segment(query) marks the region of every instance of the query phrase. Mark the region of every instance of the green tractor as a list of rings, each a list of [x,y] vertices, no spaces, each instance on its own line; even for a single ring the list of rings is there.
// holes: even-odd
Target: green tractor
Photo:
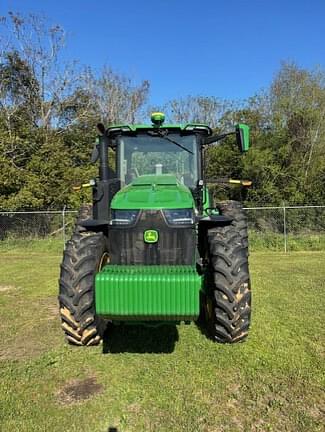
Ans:
[[[73,235],[66,245],[61,266],[59,300],[62,325],[66,338],[71,344],[88,346],[100,343],[108,322],[151,325],[197,321],[202,322],[213,340],[224,343],[232,343],[244,340],[248,334],[251,312],[251,298],[248,255],[247,221],[241,205],[235,201],[220,202],[214,207],[206,185],[204,147],[216,145],[228,135],[234,134],[240,150],[245,153],[249,147],[249,127],[239,123],[232,132],[216,135],[205,124],[164,124],[164,114],[152,113],[152,125],[117,125],[106,128],[101,124],[97,125],[100,132],[92,157],[93,161],[99,160],[99,176],[92,181],[93,205],[81,207]],[[113,154],[115,166],[111,167],[108,161],[112,161]]]

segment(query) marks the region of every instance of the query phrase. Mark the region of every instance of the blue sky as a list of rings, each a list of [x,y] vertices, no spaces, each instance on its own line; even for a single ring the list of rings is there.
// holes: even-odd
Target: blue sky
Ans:
[[[147,78],[151,84],[150,103],[160,105],[170,99],[193,95],[203,95],[234,99],[242,99],[252,95],[261,88],[269,85],[282,60],[292,60],[302,67],[311,68],[317,65],[325,67],[325,0],[150,0],[38,0],[0,0],[0,16],[11,10],[23,13],[33,12],[45,14],[51,22],[61,24],[69,35],[65,56],[98,69],[104,64],[108,64],[115,70],[132,78],[137,82]]]

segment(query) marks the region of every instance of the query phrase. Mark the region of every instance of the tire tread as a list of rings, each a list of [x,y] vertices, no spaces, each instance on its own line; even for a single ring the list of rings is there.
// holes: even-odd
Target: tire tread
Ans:
[[[248,245],[247,220],[240,203],[233,201],[219,203],[219,209],[221,213],[232,218],[232,222],[228,225],[215,228],[208,230],[209,264],[209,271],[211,275],[212,285],[208,294],[209,300],[212,306],[210,316],[207,317],[210,330],[215,341],[223,343],[233,343],[244,340],[247,336],[250,324],[251,308],[251,298],[250,281],[248,263]]]

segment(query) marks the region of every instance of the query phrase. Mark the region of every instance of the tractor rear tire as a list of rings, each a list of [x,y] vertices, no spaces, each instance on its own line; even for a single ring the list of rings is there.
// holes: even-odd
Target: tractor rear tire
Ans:
[[[59,282],[60,289],[59,294],[60,313],[62,325],[67,341],[72,344],[85,346],[96,345],[100,342],[105,329],[105,322],[100,317],[96,316],[95,309],[94,287],[96,273],[105,265],[108,260],[107,240],[103,233],[85,232],[80,232],[76,229],[72,237],[68,242],[64,252]]]
[[[231,200],[219,202],[217,206],[219,210],[222,215],[227,216],[231,218],[235,221],[236,228],[238,229],[244,245],[248,249],[248,231],[247,218],[244,213],[241,203],[237,201]]]
[[[232,221],[229,225],[208,229],[208,273],[207,277],[208,283],[208,291],[206,297],[206,315],[208,327],[214,340],[221,343],[233,343],[241,341],[247,337],[250,324],[251,310],[251,294],[248,261],[248,246],[247,221],[240,203],[233,201],[221,203],[219,208],[222,214],[231,217]]]

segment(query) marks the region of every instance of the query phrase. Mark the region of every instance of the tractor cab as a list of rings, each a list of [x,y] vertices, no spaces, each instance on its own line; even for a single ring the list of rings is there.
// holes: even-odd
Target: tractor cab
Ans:
[[[113,125],[106,129],[100,123],[99,128],[101,134],[95,150],[100,160],[99,178],[94,187],[94,214],[97,219],[108,220],[108,210],[112,199],[118,191],[135,182],[140,183],[142,177],[146,175],[146,181],[155,184],[159,175],[159,182],[164,182],[163,177],[174,178],[177,183],[189,189],[195,201],[195,207],[202,213],[205,200],[206,202],[204,187],[204,165],[202,148],[211,144],[217,145],[219,141],[231,134],[235,134],[238,146],[242,152],[246,151],[249,146],[248,126],[241,124],[237,125],[235,131],[213,136],[212,128],[204,124],[164,124],[164,113],[153,113],[151,117],[152,125]],[[114,150],[114,167],[110,171],[107,164],[109,147]]]
[[[144,175],[172,175],[176,177],[181,184],[193,189],[196,187],[199,178],[200,166],[200,155],[197,136],[194,134],[180,134],[180,131],[170,131],[165,135],[161,135],[152,130],[144,130],[133,135],[122,135],[117,140],[118,158],[117,173],[118,177],[121,181],[121,185],[126,185],[130,183],[134,180]]]
[[[204,138],[212,135],[212,131],[208,126],[201,124],[187,124],[181,125],[163,124],[164,117],[162,113],[155,113],[151,115],[152,125],[122,125],[109,127],[105,132],[109,140],[108,145],[116,150],[116,174],[121,183],[121,187],[129,184],[135,179],[144,175],[173,175],[182,184],[194,190],[202,176],[201,157],[201,151]]]

